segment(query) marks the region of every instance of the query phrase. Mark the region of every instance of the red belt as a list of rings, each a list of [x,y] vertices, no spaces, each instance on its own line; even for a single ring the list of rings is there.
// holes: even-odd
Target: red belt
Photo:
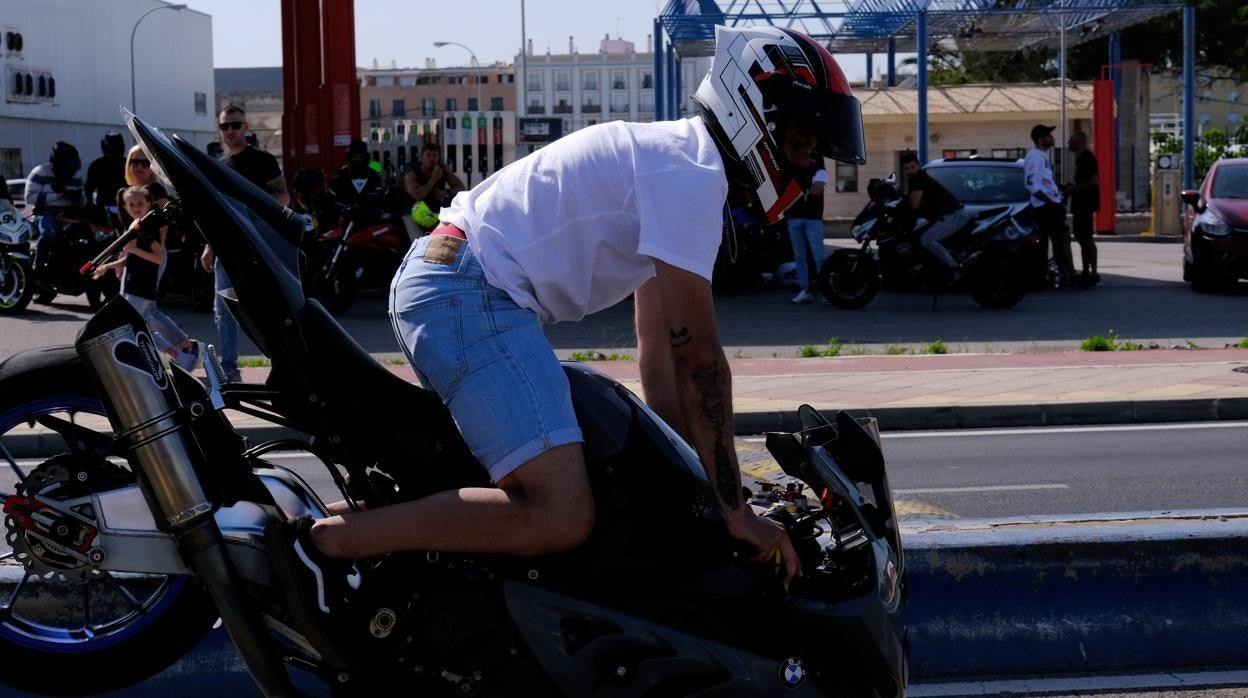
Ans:
[[[466,237],[463,231],[455,226],[450,224],[443,224],[431,232],[431,235],[443,235],[466,240]]]

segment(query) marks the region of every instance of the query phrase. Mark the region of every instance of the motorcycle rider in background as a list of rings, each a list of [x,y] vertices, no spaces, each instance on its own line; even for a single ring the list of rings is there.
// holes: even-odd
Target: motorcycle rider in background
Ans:
[[[401,549],[541,555],[576,548],[591,534],[596,516],[578,424],[566,376],[542,331],[541,324],[581,318],[635,294],[639,356],[644,392],[651,407],[693,446],[711,479],[728,530],[791,581],[801,568],[783,524],[756,515],[744,500],[735,450],[730,370],[716,330],[710,278],[722,238],[722,213],[730,184],[747,188],[773,222],[803,196],[803,177],[815,149],[839,161],[864,162],[860,109],[839,66],[827,50],[804,34],[773,27],[719,28],[714,63],[695,97],[699,116],[650,124],[614,122],[584,128],[506,167],[441,210],[442,226],[413,244],[391,287],[391,316],[400,342],[425,386],[439,394],[496,487],[463,488],[373,510],[350,512],[343,502],[330,507],[336,515],[314,522],[306,517],[270,526],[269,543],[301,622],[332,632],[333,611],[350,592],[350,561]]]
[[[99,206],[107,212],[109,222],[116,228],[120,227],[116,195],[127,186],[125,176],[125,150],[124,141],[120,133],[110,130],[100,142],[101,156],[93,161],[88,168],[84,188],[84,199],[86,204]]]
[[[26,205],[31,208],[36,217],[39,236],[36,246],[35,269],[46,268],[58,232],[57,219],[60,213],[68,208],[82,204],[83,184],[80,176],[81,160],[77,149],[69,143],[58,141],[53,147],[48,161],[34,168],[27,177],[25,196]]]
[[[349,206],[360,201],[365,197],[381,195],[384,191],[384,185],[381,176],[370,167],[370,156],[367,145],[363,140],[352,140],[348,148],[348,162],[333,173],[329,188],[339,202]]]
[[[941,184],[921,169],[917,155],[911,151],[901,155],[902,168],[907,177],[908,202],[912,211],[932,221],[921,237],[922,246],[949,268],[950,277],[956,275],[963,267],[940,241],[955,234],[970,222],[972,216],[951,192]]]

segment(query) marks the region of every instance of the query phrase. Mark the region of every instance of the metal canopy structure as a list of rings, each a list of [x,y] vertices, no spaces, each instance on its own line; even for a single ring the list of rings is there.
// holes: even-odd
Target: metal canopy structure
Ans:
[[[740,26],[763,23],[794,29],[825,42],[832,51],[861,53],[884,52],[890,44],[912,45],[917,40],[920,14],[924,16],[929,41],[952,40],[961,51],[1013,51],[1038,45],[1056,46],[1064,22],[1068,47],[1105,36],[1109,33],[1182,9],[1185,0],[824,0],[729,0],[722,9],[715,0],[670,0],[659,19],[678,57],[711,55],[714,25]]]
[[[865,53],[870,75],[873,53],[888,53],[888,85],[895,84],[895,51],[912,51],[919,55],[916,68],[919,95],[918,144],[920,158],[926,160],[927,123],[926,102],[927,72],[926,58],[932,42],[949,42],[960,51],[1012,51],[1041,46],[1065,48],[1108,36],[1110,76],[1117,83],[1117,67],[1121,64],[1119,32],[1128,27],[1169,13],[1182,12],[1184,25],[1184,186],[1193,187],[1194,79],[1195,7],[1187,0],[726,0],[724,8],[715,0],[670,0],[655,23],[656,118],[678,114],[678,65],[681,58],[713,55],[715,25],[740,26],[767,24],[798,30],[824,43],[835,53]]]

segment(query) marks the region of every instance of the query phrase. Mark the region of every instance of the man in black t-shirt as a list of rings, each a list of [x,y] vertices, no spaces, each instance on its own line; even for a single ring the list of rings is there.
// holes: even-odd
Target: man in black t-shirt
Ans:
[[[289,206],[290,199],[281,169],[275,157],[248,144],[246,138],[249,127],[245,112],[241,107],[230,105],[219,111],[218,126],[221,142],[226,151],[225,164],[239,174],[266,191],[283,206]],[[217,325],[221,364],[230,382],[239,382],[241,377],[237,368],[238,348],[238,325],[221,300],[219,292],[230,287],[230,282],[222,267],[215,264],[215,256],[211,246],[205,246],[201,259],[201,266],[207,271],[215,274],[217,296],[214,302],[214,319]]]
[[[430,209],[436,212],[449,203],[456,194],[465,189],[460,179],[440,161],[439,147],[433,143],[426,143],[422,148],[420,160],[418,164],[407,171],[404,176],[404,189],[413,202],[424,201]]]
[[[940,241],[955,234],[971,220],[971,216],[953,194],[941,184],[920,168],[917,155],[913,153],[904,153],[901,158],[902,167],[907,177],[909,203],[912,210],[932,222],[921,238],[922,245],[949,268],[956,270],[962,268]]]
[[[1064,186],[1065,192],[1070,198],[1070,209],[1074,235],[1081,249],[1082,267],[1083,276],[1088,284],[1099,285],[1100,279],[1097,269],[1097,250],[1093,235],[1093,214],[1099,210],[1100,195],[1099,188],[1098,165],[1096,158],[1087,147],[1088,139],[1084,132],[1077,131],[1071,134],[1068,144],[1071,153],[1075,155],[1074,183]]]
[[[120,133],[113,131],[106,133],[100,144],[102,155],[91,163],[88,168],[84,188],[85,203],[99,206],[107,211],[111,223],[117,225],[119,206],[114,199],[126,186],[125,175],[126,162],[124,141]]]

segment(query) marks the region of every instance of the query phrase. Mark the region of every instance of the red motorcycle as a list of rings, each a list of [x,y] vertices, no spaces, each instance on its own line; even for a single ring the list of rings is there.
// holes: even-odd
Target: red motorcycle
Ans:
[[[374,287],[386,290],[411,243],[400,219],[386,208],[384,201],[369,197],[349,205],[329,202],[330,213],[337,213],[337,222],[323,231],[313,231],[311,244],[306,251],[308,261],[304,283],[306,293],[321,302],[329,312],[336,316],[346,311],[353,302],[356,291],[361,287]]]

